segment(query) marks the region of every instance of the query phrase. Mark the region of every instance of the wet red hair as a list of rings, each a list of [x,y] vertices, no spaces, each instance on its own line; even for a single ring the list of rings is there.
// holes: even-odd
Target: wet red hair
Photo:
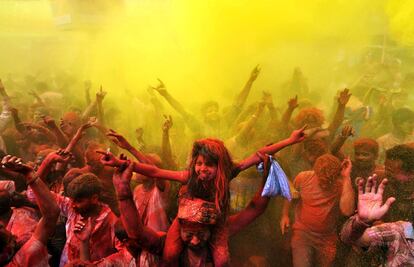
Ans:
[[[202,198],[208,200],[214,201],[217,209],[220,213],[226,213],[229,207],[230,198],[229,183],[233,176],[234,164],[228,151],[223,142],[217,139],[208,138],[195,141],[192,148],[191,159],[189,167],[190,175],[190,179],[188,185],[189,193],[193,196]],[[205,187],[201,186],[203,182],[199,180],[195,172],[195,164],[197,159],[200,155],[217,165],[217,174],[213,182],[214,188],[210,188],[210,190],[205,190]],[[212,199],[212,195],[214,195],[214,199]]]

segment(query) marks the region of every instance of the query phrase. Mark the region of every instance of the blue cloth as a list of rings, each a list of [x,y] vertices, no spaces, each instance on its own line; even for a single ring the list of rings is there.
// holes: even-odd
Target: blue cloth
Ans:
[[[290,201],[292,198],[289,185],[288,179],[286,175],[281,167],[276,160],[269,156],[270,162],[270,168],[268,176],[261,195],[264,196],[275,196],[280,195]],[[262,162],[257,166],[257,170],[261,173],[264,171],[263,162]]]

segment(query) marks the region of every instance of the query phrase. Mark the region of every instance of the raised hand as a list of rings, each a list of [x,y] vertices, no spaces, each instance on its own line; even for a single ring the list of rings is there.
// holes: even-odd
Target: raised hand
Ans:
[[[250,77],[250,81],[255,81],[260,73],[261,69],[260,67],[259,69],[259,65],[256,65],[254,69],[251,72]]]
[[[86,123],[82,124],[81,129],[84,130],[85,130],[94,126],[98,124],[98,119],[95,117],[89,117],[88,121]]]
[[[113,155],[109,150],[105,151],[101,150],[96,150],[95,152],[102,155],[100,161],[103,165],[115,167],[118,167],[122,165],[124,161],[120,160]]]
[[[106,135],[111,141],[121,148],[128,150],[129,149],[132,147],[130,143],[128,142],[124,136],[118,133],[111,129],[110,129],[108,133]]]
[[[352,94],[350,92],[349,94],[349,89],[345,88],[345,89],[341,91],[339,96],[338,99],[338,103],[341,105],[346,105],[348,102]]]
[[[23,164],[22,159],[15,156],[7,155],[3,157],[1,161],[1,167],[9,170],[15,172],[20,173],[26,176],[30,174],[33,170],[33,168],[25,164]]]
[[[129,187],[133,172],[134,164],[130,161],[125,158],[127,157],[123,157],[123,160],[125,160],[125,164],[119,168],[116,169],[113,175],[113,183],[116,189],[120,189],[121,185],[126,185]]]
[[[42,118],[44,123],[45,123],[48,128],[51,128],[56,127],[56,123],[54,119],[50,116],[43,116]]]
[[[76,237],[77,238],[81,241],[88,241],[92,232],[93,227],[92,226],[92,220],[90,216],[87,220],[83,219],[78,221],[75,225],[74,233]]]
[[[163,131],[169,131],[169,130],[173,125],[173,121],[171,115],[164,115],[164,119],[165,119],[162,127]]]
[[[289,139],[293,142],[291,143],[298,143],[303,141],[306,137],[305,131],[307,127],[307,125],[306,125],[301,128],[293,131],[291,134]]]
[[[159,82],[160,83],[156,86],[155,87],[151,87],[152,89],[156,91],[161,95],[165,95],[167,91],[165,85],[161,79],[157,78],[157,79]]]
[[[273,106],[273,101],[271,93],[267,91],[262,91],[262,100],[265,104],[267,106]]]
[[[102,102],[105,97],[107,93],[105,90],[104,92],[101,84],[100,89],[96,94],[96,98],[97,102]]]
[[[66,163],[70,160],[73,159],[73,155],[69,152],[66,152],[64,149],[60,149],[55,152],[50,153],[46,156],[45,160],[47,160],[51,162],[55,162]]]
[[[367,223],[371,223],[375,221],[379,220],[386,214],[389,209],[391,205],[396,199],[393,197],[388,198],[383,205],[383,193],[387,183],[387,179],[383,179],[377,190],[377,177],[374,173],[374,175],[369,177],[365,185],[365,193],[363,188],[364,182],[363,178],[358,180],[358,216],[360,220]]]
[[[355,131],[353,127],[351,125],[347,125],[343,127],[341,133],[341,137],[347,138],[351,136],[354,136],[355,135]]]
[[[297,95],[293,98],[289,99],[288,104],[289,109],[293,110],[299,106],[298,101],[298,97]]]

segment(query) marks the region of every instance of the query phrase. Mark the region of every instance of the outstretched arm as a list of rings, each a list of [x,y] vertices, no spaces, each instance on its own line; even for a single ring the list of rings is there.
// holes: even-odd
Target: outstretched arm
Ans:
[[[45,245],[46,245],[49,237],[54,233],[55,227],[60,211],[58,206],[52,194],[44,183],[33,171],[29,166],[22,164],[21,159],[8,155],[2,159],[1,163],[4,167],[16,172],[23,174],[26,178],[27,183],[31,188],[36,198],[36,201],[42,215],[42,217],[38,223],[35,229],[33,236]]]
[[[304,130],[306,129],[306,125],[300,129],[293,131],[290,137],[279,142],[268,146],[266,146],[260,149],[249,157],[240,162],[237,166],[240,171],[242,171],[248,168],[261,162],[261,159],[258,154],[262,154],[263,155],[265,154],[272,155],[279,151],[280,150],[286,147],[303,141],[305,138]]]
[[[119,147],[126,150],[132,154],[137,160],[143,163],[150,164],[154,164],[154,163],[150,157],[139,151],[130,144],[123,135],[120,134],[111,129],[106,134],[107,137],[114,143]]]
[[[174,171],[162,169],[154,165],[146,164],[137,162],[133,162],[133,171],[141,174],[148,177],[167,180],[176,181],[185,184],[188,182],[189,176],[189,171]],[[102,154],[101,163],[108,166],[118,167],[122,166],[127,163],[125,160],[116,158],[112,153],[104,151],[96,151],[97,153]]]

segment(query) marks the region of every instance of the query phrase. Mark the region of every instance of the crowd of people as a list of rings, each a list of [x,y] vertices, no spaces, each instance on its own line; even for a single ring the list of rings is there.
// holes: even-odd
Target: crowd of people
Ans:
[[[296,267],[335,266],[414,266],[413,224],[414,206],[414,111],[410,109],[410,90],[414,83],[410,73],[403,73],[395,64],[370,64],[365,74],[348,89],[337,91],[331,110],[320,110],[318,100],[300,69],[296,67],[291,78],[284,86],[293,97],[287,100],[287,107],[275,106],[271,92],[265,91],[257,103],[248,99],[261,70],[258,66],[253,69],[245,85],[236,95],[231,105],[221,109],[217,101],[207,101],[201,107],[201,115],[181,103],[162,81],[149,89],[149,100],[139,112],[144,121],[137,123],[133,141],[113,128],[118,104],[104,101],[111,98],[101,87],[91,99],[92,82],[84,83],[86,100],[82,103],[71,89],[71,79],[53,77],[40,81],[30,76],[20,82],[10,77],[0,83],[3,107],[0,116],[0,266],[7,266],[292,266]],[[261,194],[268,178],[272,157],[280,164],[290,181],[289,187],[293,200]],[[254,166],[264,164],[264,172],[258,172]],[[166,116],[166,103],[174,114]]]

